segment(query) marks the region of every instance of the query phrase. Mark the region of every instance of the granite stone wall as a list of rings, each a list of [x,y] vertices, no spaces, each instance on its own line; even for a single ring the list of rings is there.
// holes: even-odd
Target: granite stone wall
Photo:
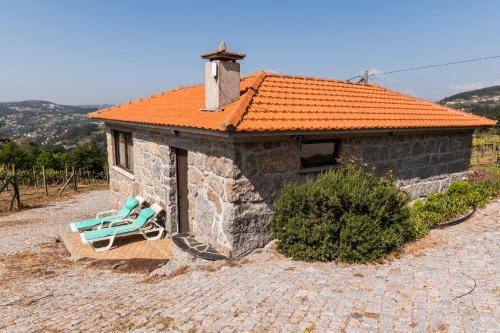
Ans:
[[[149,203],[157,202],[166,209],[166,229],[171,233],[177,232],[177,196],[175,147],[186,149],[188,153],[188,185],[189,215],[191,231],[201,240],[208,242],[227,255],[237,256],[255,248],[263,246],[270,240],[268,229],[273,200],[286,182],[303,182],[317,174],[300,169],[300,143],[295,140],[253,143],[235,143],[183,137],[137,129],[133,131],[134,163],[134,173],[130,175],[116,167],[110,167],[110,186],[116,205],[121,205],[126,196],[139,194],[144,196]],[[379,174],[391,170],[395,173],[400,187],[408,192],[414,198],[443,190],[452,182],[465,176],[470,161],[472,131],[462,132],[409,135],[391,135],[345,138],[341,140],[340,152],[344,157],[352,155],[361,158]],[[109,129],[107,131],[109,163],[113,166],[113,138]]]
[[[343,157],[355,156],[362,159],[375,173],[382,174],[392,170],[398,180],[398,185],[410,194],[412,198],[416,198],[441,191],[447,188],[450,183],[465,178],[468,169],[471,151],[472,131],[463,132],[405,135],[389,135],[366,137],[341,138],[340,153]],[[300,145],[298,141],[291,140],[283,142],[236,144],[239,159],[234,162],[241,171],[233,183],[234,203],[237,205],[235,219],[231,224],[234,241],[233,248],[237,254],[252,248],[263,246],[270,239],[267,230],[274,200],[286,182],[304,182],[309,178],[314,178],[318,174],[300,169]]]
[[[108,154],[110,167],[110,187],[115,206],[120,206],[128,195],[142,195],[149,204],[158,203],[166,210],[166,229],[171,234],[176,232],[178,227],[177,218],[177,193],[175,147],[188,150],[188,192],[190,228],[199,240],[209,242],[225,254],[229,254],[232,247],[232,229],[226,226],[234,219],[235,207],[231,199],[234,195],[232,185],[239,172],[232,162],[236,159],[234,147],[231,143],[218,142],[205,139],[186,138],[137,129],[133,131],[134,169],[132,175],[113,165],[113,142],[112,129],[107,129]]]
[[[412,198],[416,198],[441,191],[447,188],[451,182],[459,180],[465,177],[470,164],[472,137],[472,131],[461,131],[460,132],[434,133],[410,135],[379,136],[375,137],[351,138],[342,140],[341,151],[342,156],[356,156],[361,158],[370,168],[374,168],[376,173],[381,174],[391,170],[399,181],[400,187],[409,193]]]

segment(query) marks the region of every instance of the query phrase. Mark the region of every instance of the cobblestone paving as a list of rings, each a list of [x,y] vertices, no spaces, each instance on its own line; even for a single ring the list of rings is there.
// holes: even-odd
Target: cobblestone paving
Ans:
[[[254,254],[237,262],[213,264],[202,268],[181,268],[168,276],[146,278],[145,274],[135,274],[71,263],[60,258],[62,252],[49,245],[54,231],[82,212],[74,208],[84,204],[87,210],[98,210],[108,205],[107,192],[94,192],[58,206],[18,214],[0,219],[0,331],[14,332],[33,331],[153,332],[158,331],[183,332],[471,332],[499,332],[499,272],[500,200],[477,212],[468,222],[442,230],[434,230],[429,237],[409,247],[400,257],[379,265],[310,264],[292,261],[271,253]],[[11,223],[12,219],[23,220],[30,216],[37,222]],[[470,294],[457,298],[471,290],[476,282],[476,287]]]

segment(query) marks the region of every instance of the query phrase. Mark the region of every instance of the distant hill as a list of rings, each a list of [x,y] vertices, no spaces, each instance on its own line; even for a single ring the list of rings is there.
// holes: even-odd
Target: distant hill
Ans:
[[[497,86],[493,86],[474,90],[459,93],[445,98],[440,101],[443,103],[445,103],[449,101],[452,101],[460,99],[470,100],[474,97],[500,96],[500,85],[495,85]]]
[[[33,142],[42,145],[46,145],[55,147],[72,148],[82,143],[88,142],[93,139],[100,143],[106,142],[102,123],[88,118],[86,114],[90,112],[95,111],[97,107],[62,105],[47,101],[35,100],[28,100],[28,101],[0,103],[0,118],[5,124],[0,130],[1,135],[15,140],[19,142]]]
[[[113,104],[85,104],[83,105],[77,105],[78,107],[85,108],[89,108],[102,109],[107,108],[113,106]]]
[[[500,86],[493,86],[491,87],[483,88],[460,93],[442,99],[439,103],[445,105],[458,109],[459,109],[499,121],[500,123]]]

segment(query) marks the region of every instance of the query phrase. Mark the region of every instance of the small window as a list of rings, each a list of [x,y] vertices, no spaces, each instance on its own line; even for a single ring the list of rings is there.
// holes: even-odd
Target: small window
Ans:
[[[132,134],[128,132],[114,131],[114,140],[115,160],[115,164],[120,167],[128,171],[133,172],[133,145]]]
[[[316,140],[312,141],[301,141],[301,164],[302,168],[317,167],[322,166],[335,165],[338,163],[339,153],[339,140]]]

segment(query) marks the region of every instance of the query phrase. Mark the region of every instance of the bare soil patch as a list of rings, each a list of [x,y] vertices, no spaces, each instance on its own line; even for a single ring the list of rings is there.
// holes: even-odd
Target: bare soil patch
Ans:
[[[78,192],[76,192],[71,189],[66,189],[59,197],[57,194],[61,187],[61,185],[52,185],[48,186],[49,190],[49,196],[45,196],[45,191],[43,187],[28,187],[20,186],[20,192],[21,202],[23,206],[21,210],[25,210],[45,206],[49,204],[53,204],[76,196],[82,193],[98,190],[103,190],[108,188],[109,184],[97,184],[95,185],[78,185]],[[16,208],[18,207],[14,203],[14,210],[10,211],[9,206],[13,194],[12,190],[8,192],[4,191],[0,193],[0,216],[11,214],[17,212]]]
[[[21,279],[45,279],[52,278],[62,273],[64,268],[70,267],[72,264],[69,258],[69,254],[59,240],[56,239],[52,242],[38,244],[42,248],[41,252],[26,251],[11,255],[5,255],[0,257],[1,272],[0,287],[17,281]]]
[[[79,262],[85,264],[90,268],[103,269],[103,270],[110,269],[114,270],[118,272],[126,273],[143,274],[148,274],[154,270],[167,263],[169,259],[131,259],[123,260],[115,259],[99,260],[89,259],[85,259]]]

